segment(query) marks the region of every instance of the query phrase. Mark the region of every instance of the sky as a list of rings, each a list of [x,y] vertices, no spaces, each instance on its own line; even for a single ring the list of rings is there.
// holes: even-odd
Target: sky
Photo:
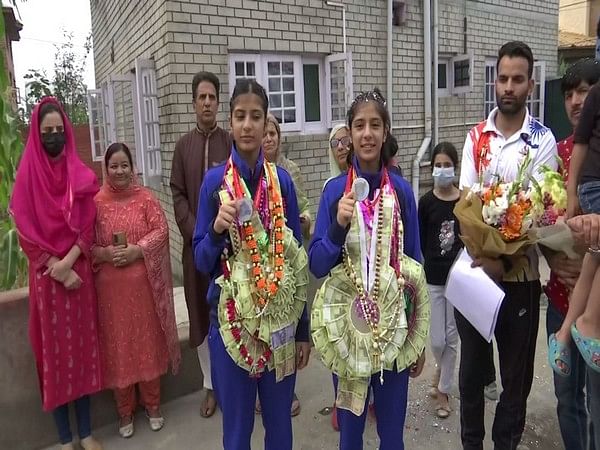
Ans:
[[[75,51],[85,55],[84,45],[86,36],[91,32],[90,0],[17,0],[18,11],[15,15],[23,25],[20,35],[20,41],[13,43],[13,49],[16,83],[22,97],[25,95],[25,80],[23,76],[31,69],[44,69],[49,76],[53,74],[54,58],[56,52],[55,45],[65,41],[61,29],[63,28],[68,32],[72,32],[74,36]],[[93,52],[90,52],[86,60],[86,69],[84,78],[88,88],[95,88],[93,61]],[[2,0],[3,5],[10,6],[8,0]]]

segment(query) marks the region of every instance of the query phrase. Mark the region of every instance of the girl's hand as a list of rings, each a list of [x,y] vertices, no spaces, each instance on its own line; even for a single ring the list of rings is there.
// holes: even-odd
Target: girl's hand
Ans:
[[[97,264],[102,263],[109,263],[113,262],[115,248],[113,245],[109,245],[105,247],[97,246],[93,247],[92,251],[92,255],[93,263]]]
[[[410,371],[409,375],[411,378],[415,378],[419,376],[422,372],[424,367],[425,361],[425,353],[423,350],[423,352],[419,357],[417,361],[410,367]]]
[[[236,218],[238,213],[238,204],[234,201],[229,201],[221,204],[217,216],[214,221],[213,228],[216,234],[221,234],[228,230],[231,226]]]
[[[352,219],[354,210],[354,205],[356,202],[354,192],[351,191],[343,196],[338,203],[337,216],[337,222],[341,227],[346,228],[350,223]]]
[[[310,344],[307,342],[296,342],[296,370],[300,370],[304,369],[307,365],[309,360],[310,351]]]

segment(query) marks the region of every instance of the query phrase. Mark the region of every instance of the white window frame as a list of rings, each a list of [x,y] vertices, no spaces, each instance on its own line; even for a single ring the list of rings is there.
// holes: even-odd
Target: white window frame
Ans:
[[[319,69],[319,89],[320,121],[310,122],[305,122],[305,110],[302,118],[304,122],[303,131],[309,134],[316,134],[326,132],[327,117],[326,102],[326,79],[324,63],[322,59],[317,57],[307,57],[302,59],[301,63],[302,71],[302,90],[304,87],[304,74],[303,65],[318,65]],[[304,111],[305,102],[304,95],[304,91],[302,91],[302,95],[303,99],[302,103]]]
[[[474,60],[472,51],[467,53],[458,55],[450,58],[450,65],[451,83],[448,84],[451,86],[451,91],[453,95],[465,94],[466,93],[471,92],[473,84],[473,76],[474,72],[473,68]],[[455,70],[455,63],[464,61],[468,61],[469,65],[469,82],[467,86],[456,86],[454,81],[456,81],[454,76]]]
[[[483,103],[484,109],[484,116],[488,117],[490,112],[496,107],[495,82],[497,73],[496,72],[496,68],[497,60],[494,58],[486,58],[485,62],[484,81]],[[488,98],[488,88],[491,87],[491,97]],[[488,78],[488,72],[491,76],[491,78]]]
[[[236,62],[255,63],[255,78],[267,91],[269,96],[268,73],[267,62],[282,61],[294,61],[294,74],[296,114],[296,122],[280,124],[282,132],[297,132],[315,134],[326,132],[328,128],[332,127],[330,98],[331,94],[329,67],[331,61],[345,60],[347,69],[345,80],[346,84],[345,101],[348,108],[353,98],[352,71],[351,53],[330,55],[324,58],[312,55],[292,54],[279,54],[273,53],[263,54],[229,53],[229,94],[232,95],[237,79],[244,76],[236,77],[235,66]],[[317,122],[305,122],[304,74],[303,67],[306,64],[317,64],[319,68],[319,95],[321,120]]]
[[[484,113],[488,111],[488,106],[492,105],[490,111],[496,107],[495,83],[497,75],[496,69],[497,65],[497,59],[493,58],[488,58],[485,62],[484,85]],[[533,74],[533,78],[536,86],[540,86],[540,99],[533,99],[531,95],[528,97],[527,104],[530,114],[533,112],[532,106],[534,102],[538,102],[540,106],[539,117],[532,115],[534,117],[538,120],[543,123],[544,119],[545,95],[545,83],[546,65],[545,61],[534,61]],[[487,88],[489,85],[487,75],[488,73],[488,69],[492,70],[493,76],[491,83],[493,87],[491,100],[487,98]],[[535,75],[539,72],[539,76]]]
[[[104,94],[102,89],[89,89],[87,92],[88,113],[92,161],[96,162],[103,161],[104,152],[108,146],[108,140],[105,117],[105,107]]]
[[[271,93],[269,87],[269,83],[268,64],[272,62],[280,63],[287,62],[292,62],[294,67],[294,88],[295,114],[296,121],[292,122],[284,122],[283,112],[284,104],[281,105],[282,113],[282,121],[280,125],[282,132],[301,131],[303,127],[304,119],[304,88],[301,56],[267,54],[262,59],[262,64],[263,72],[262,77],[265,81],[264,86],[270,99]],[[283,89],[282,84],[279,89]],[[271,101],[268,102],[271,106]]]
[[[229,84],[230,96],[232,94],[236,84],[237,79],[244,78],[249,78],[246,76],[236,76],[235,67],[236,62],[243,62],[244,64],[251,63],[255,63],[255,77],[249,77],[255,79],[260,80],[262,85],[262,71],[261,56],[258,54],[229,54]],[[246,67],[244,67],[244,68],[246,72]]]
[[[450,69],[451,63],[451,57],[440,57],[438,60],[438,65],[443,64],[446,69],[446,88],[439,88],[439,74],[437,77],[438,82],[437,83],[437,91],[438,97],[448,97],[452,95],[452,74]],[[435,70],[437,71],[438,69],[436,66]]]
[[[154,61],[148,59],[136,58],[135,62],[136,90],[135,106],[136,134],[139,133],[139,146],[136,146],[137,160],[142,162],[142,167],[137,168],[142,170],[144,185],[150,186],[156,189],[160,188],[162,181],[162,175],[161,146],[159,124],[160,118],[159,114],[157,85]],[[149,85],[149,90],[145,88]]]
[[[353,87],[352,54],[349,52],[343,53],[328,55],[325,59],[325,77],[326,93],[327,123],[329,128],[330,128],[345,121],[346,118],[333,120],[331,98],[331,63],[341,61],[345,61],[345,107],[348,108],[353,100]]]
[[[540,90],[540,94],[539,99],[534,99],[531,94],[528,98],[527,104],[530,114],[542,123],[544,122],[545,91],[545,79],[546,65],[545,61],[535,61],[533,68],[533,79],[535,84],[534,89],[535,92],[535,87],[539,86]],[[539,116],[535,116],[532,114],[533,110],[533,103],[539,103]],[[535,75],[539,72],[539,76]]]

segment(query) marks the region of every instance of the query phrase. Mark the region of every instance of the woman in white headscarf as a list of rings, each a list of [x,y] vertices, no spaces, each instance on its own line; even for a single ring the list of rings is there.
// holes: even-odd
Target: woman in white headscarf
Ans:
[[[334,126],[331,131],[328,142],[329,146],[329,158],[330,178],[326,179],[325,185],[331,179],[336,177],[347,170],[348,166],[348,158],[350,150],[351,138],[348,128],[344,123]]]

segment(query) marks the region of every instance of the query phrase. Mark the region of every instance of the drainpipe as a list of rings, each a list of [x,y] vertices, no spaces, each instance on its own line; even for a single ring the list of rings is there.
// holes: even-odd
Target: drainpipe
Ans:
[[[347,47],[346,24],[346,5],[342,3],[331,1],[326,1],[326,5],[333,7],[341,8],[342,12],[343,32],[343,53],[347,53]]]
[[[431,142],[432,130],[432,112],[431,108],[432,84],[431,31],[431,0],[423,0],[423,23],[424,57],[424,117],[425,121],[424,128],[424,138],[413,162],[412,169],[412,187],[415,198],[418,202],[419,191],[420,163]]]
[[[432,142],[436,146],[439,141],[439,97],[437,93],[438,81],[439,76],[438,72],[439,56],[438,40],[439,34],[439,0],[433,0],[433,6],[432,10],[433,20],[433,42],[432,40],[433,48],[433,84],[432,88],[433,104],[433,125]]]
[[[387,5],[388,9],[387,43],[387,107],[390,117],[390,126],[393,126],[393,94],[392,96],[393,88],[393,70],[392,66],[393,60],[393,0],[388,0]]]

